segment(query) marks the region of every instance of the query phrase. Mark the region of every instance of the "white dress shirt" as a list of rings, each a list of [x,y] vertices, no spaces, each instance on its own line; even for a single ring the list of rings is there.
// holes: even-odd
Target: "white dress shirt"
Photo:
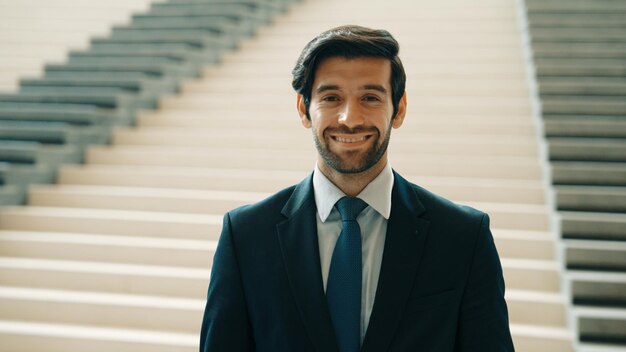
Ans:
[[[380,271],[386,234],[387,224],[391,209],[391,195],[394,179],[393,173],[388,162],[383,170],[357,197],[369,204],[357,217],[357,221],[361,229],[362,239],[362,290],[361,313],[361,343],[363,341],[368,325],[374,302]],[[342,227],[342,222],[338,210],[334,207],[336,202],[346,195],[325,176],[316,165],[313,176],[314,195],[317,208],[317,227],[322,277],[325,291],[328,277],[333,252]]]

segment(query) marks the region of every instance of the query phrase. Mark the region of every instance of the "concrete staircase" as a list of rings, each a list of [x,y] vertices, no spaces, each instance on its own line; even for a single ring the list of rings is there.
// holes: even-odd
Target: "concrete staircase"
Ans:
[[[107,35],[112,25],[126,23],[133,11],[146,11],[152,0],[111,0],[107,1],[91,0],[48,0],[44,2],[36,0],[1,0],[0,5],[0,63],[0,92],[16,92],[19,88],[20,77],[40,75],[46,62],[61,62],[67,54],[68,50],[87,49],[91,35]]]
[[[155,108],[159,96],[176,92],[182,80],[197,77],[203,67],[217,61],[223,53],[236,47],[241,39],[251,36],[259,26],[266,24],[277,14],[285,10],[288,2],[281,0],[221,1],[213,0],[191,1],[154,2],[148,11],[133,15],[129,24],[113,26],[110,35],[92,38],[88,50],[71,51],[64,63],[45,65],[43,77],[21,79],[18,93],[0,94],[0,205],[18,205],[24,202],[28,185],[55,182],[58,166],[69,163],[82,163],[85,149],[90,144],[108,144],[114,127],[135,125],[136,111]]]
[[[547,186],[547,168],[542,161],[541,140],[532,114],[515,1],[481,0],[470,5],[454,0],[439,2],[395,0],[379,2],[320,0],[294,5],[288,13],[241,44],[239,50],[224,55],[220,65],[202,68],[202,79],[184,82],[178,95],[158,99],[158,110],[139,110],[135,127],[114,127],[109,145],[87,147],[84,165],[62,165],[55,185],[30,186],[27,206],[0,208],[0,340],[13,351],[197,351],[198,335],[211,264],[223,212],[241,204],[250,203],[304,178],[315,164],[311,133],[300,126],[290,85],[290,70],[304,44],[321,31],[339,24],[354,23],[389,29],[398,39],[408,76],[409,109],[404,127],[394,131],[390,159],[395,169],[415,182],[456,201],[483,209],[492,215],[492,227],[505,273],[512,331],[517,351],[537,352],[573,351],[574,336],[568,326],[568,300],[562,284],[561,252]],[[140,32],[118,34],[126,40],[94,41],[93,47],[122,53],[132,47],[153,50],[134,42]],[[182,16],[181,8],[193,8],[198,17],[206,15],[186,1],[183,7],[153,6],[158,16]],[[113,76],[88,76],[94,81],[111,84]],[[157,21],[148,16],[134,17],[146,26]],[[135,86],[130,74],[119,80]],[[46,79],[63,79],[56,73]],[[77,70],[87,62],[72,65]]]
[[[562,236],[564,240],[568,283],[575,308],[574,313],[582,351],[626,351],[626,238],[626,36],[624,30],[626,23],[626,4],[621,1],[562,1],[556,0],[542,1],[526,0],[526,4],[545,132],[549,145],[549,155],[552,166],[552,180],[556,193],[556,205],[560,214]]]

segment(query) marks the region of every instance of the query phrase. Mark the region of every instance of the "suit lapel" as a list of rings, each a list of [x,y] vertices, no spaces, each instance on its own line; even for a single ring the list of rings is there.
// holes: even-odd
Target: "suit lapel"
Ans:
[[[312,177],[309,177],[297,185],[292,195],[282,210],[283,215],[288,218],[277,225],[277,232],[284,262],[291,288],[302,319],[311,341],[317,351],[338,352],[323,287],[319,254],[319,247],[317,235],[316,210],[312,185]]]
[[[394,185],[392,193],[392,210],[387,226],[387,233],[375,300],[367,331],[362,348],[362,352],[378,352],[387,351],[403,315],[403,311],[414,283],[426,238],[429,224],[427,220],[417,217],[426,210],[417,197],[415,191],[407,181],[394,172]]]

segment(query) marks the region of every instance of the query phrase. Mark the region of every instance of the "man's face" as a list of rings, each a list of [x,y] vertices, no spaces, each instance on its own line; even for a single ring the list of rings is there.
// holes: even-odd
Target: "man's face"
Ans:
[[[298,95],[298,109],[303,126],[311,128],[319,155],[318,164],[323,172],[327,167],[339,173],[360,173],[374,168],[382,170],[387,161],[387,147],[392,127],[399,128],[405,116],[406,96],[401,99],[396,117],[392,119],[393,111],[392,94],[390,85],[391,67],[390,61],[384,58],[366,57],[351,59],[340,57],[331,57],[323,61],[318,65],[312,87],[308,120],[302,95]]]

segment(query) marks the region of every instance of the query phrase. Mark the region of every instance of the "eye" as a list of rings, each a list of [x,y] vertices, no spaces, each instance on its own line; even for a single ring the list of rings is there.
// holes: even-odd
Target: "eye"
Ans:
[[[368,102],[378,102],[382,100],[378,97],[379,96],[374,95],[367,95],[362,99]]]
[[[327,102],[335,102],[339,100],[339,98],[335,95],[326,95],[328,96],[323,96],[321,100]]]

